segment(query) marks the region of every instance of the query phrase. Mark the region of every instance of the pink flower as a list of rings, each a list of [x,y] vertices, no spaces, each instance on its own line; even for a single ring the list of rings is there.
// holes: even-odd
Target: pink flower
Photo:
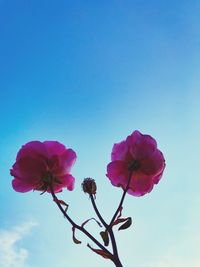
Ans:
[[[24,145],[19,151],[17,155],[16,161],[12,168],[10,172],[12,176],[14,176],[12,183],[14,190],[18,192],[27,192],[31,190],[45,191],[50,192],[50,187],[50,183],[55,193],[62,191],[62,188],[66,188],[73,191],[75,178],[70,174],[71,167],[74,165],[76,158],[76,153],[72,149],[68,149],[62,144],[56,141],[47,141],[43,142],[37,141],[33,141]]]
[[[154,184],[157,184],[161,178],[165,167],[165,160],[163,154],[157,148],[157,144],[155,140],[151,136],[142,134],[138,131],[135,131],[123,141],[114,145],[112,150],[111,159],[112,161],[108,164],[107,169],[107,176],[111,182],[113,186],[121,187],[125,190],[127,186],[128,180],[131,175],[128,193],[134,196],[142,196],[145,194],[150,192],[153,188]]]

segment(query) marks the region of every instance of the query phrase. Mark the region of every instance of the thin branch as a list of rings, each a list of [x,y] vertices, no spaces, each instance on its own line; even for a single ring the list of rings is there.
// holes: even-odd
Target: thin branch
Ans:
[[[94,199],[94,197],[91,193],[90,195],[90,198],[94,209],[98,217],[108,232],[110,236],[113,250],[113,254],[115,258],[115,260],[117,263],[116,267],[117,265],[118,267],[122,266],[120,261],[119,258],[117,246],[114,234],[111,226],[110,228],[109,226],[102,217],[96,205],[96,203]]]
[[[100,213],[96,205],[96,203],[94,199],[94,197],[91,193],[90,195],[90,198],[94,209],[99,219],[106,229],[108,228],[108,225],[103,218]]]
[[[100,248],[111,256],[112,259],[113,255],[97,240],[85,229],[74,222],[69,216],[63,208],[61,204],[59,202],[55,194],[51,185],[49,186],[50,188],[51,194],[57,205],[60,210],[64,216],[70,223],[74,228],[76,228],[82,232],[89,238]]]
[[[128,191],[131,178],[132,174],[132,170],[129,174],[128,181],[127,185],[123,193],[121,200],[115,213],[112,218],[108,227],[111,228],[112,228],[113,222],[114,222],[116,218],[119,213],[124,201],[127,191]]]

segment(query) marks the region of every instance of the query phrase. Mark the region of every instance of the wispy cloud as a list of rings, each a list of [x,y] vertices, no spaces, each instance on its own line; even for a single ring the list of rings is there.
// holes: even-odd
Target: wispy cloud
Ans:
[[[27,261],[28,255],[28,250],[24,248],[22,248],[18,242],[24,238],[24,236],[31,232],[31,228],[38,224],[37,223],[32,221],[29,221],[24,223],[9,230],[2,229],[2,231],[0,228],[0,267],[28,267]]]

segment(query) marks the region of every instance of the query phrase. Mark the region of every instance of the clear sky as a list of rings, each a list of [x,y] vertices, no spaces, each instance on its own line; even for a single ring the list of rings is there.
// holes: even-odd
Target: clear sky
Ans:
[[[81,266],[112,267],[112,263],[92,253],[86,246],[88,240],[77,232],[77,236],[83,241],[81,245],[72,244],[70,227],[59,212],[48,194],[40,196],[38,192],[19,194],[12,189],[9,170],[14,162],[18,149],[25,143],[32,140],[57,140],[74,149],[79,157],[71,173],[76,177],[76,189],[72,192],[65,191],[59,196],[70,204],[69,213],[80,223],[86,219],[94,216],[88,198],[81,190],[81,183],[84,177],[92,177],[96,179],[98,187],[97,202],[106,219],[109,220],[117,206],[122,193],[121,189],[113,187],[105,176],[106,166],[110,160],[110,154],[113,144],[122,140],[135,129],[153,136],[158,141],[158,146],[165,156],[167,165],[163,178],[150,194],[139,198],[127,196],[124,206],[124,216],[133,216],[133,226],[124,232],[116,232],[121,257],[124,267],[200,267],[198,247],[200,243],[199,226],[200,222],[199,171],[200,126],[199,122],[200,112],[200,2],[196,0],[187,1],[169,0],[94,1],[34,0],[0,0],[0,108],[1,120],[0,143],[0,267],[76,267]],[[98,233],[98,228],[91,222],[89,229]]]

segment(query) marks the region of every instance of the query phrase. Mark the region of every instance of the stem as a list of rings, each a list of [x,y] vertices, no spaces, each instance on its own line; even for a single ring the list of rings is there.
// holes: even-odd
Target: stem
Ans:
[[[100,248],[105,252],[109,254],[112,258],[112,254],[95,238],[84,228],[76,224],[69,216],[63,208],[55,194],[53,190],[52,185],[48,186],[50,187],[51,194],[57,205],[60,210],[64,216],[70,223],[74,228],[76,228],[82,232],[89,238]]]
[[[110,235],[111,241],[112,243],[113,253],[116,258],[117,262],[121,264],[121,265],[118,266],[122,266],[122,265],[119,258],[117,246],[113,230],[112,229],[112,228],[108,230]]]
[[[96,205],[96,203],[94,199],[94,197],[91,193],[90,195],[90,198],[94,209],[99,219],[106,229],[108,228],[108,225],[103,218],[100,213]]]
[[[118,267],[123,267],[119,259],[117,247],[114,234],[112,228],[113,224],[116,219],[117,215],[119,214],[120,210],[122,207],[127,191],[128,191],[131,178],[132,174],[132,171],[130,171],[128,179],[128,182],[124,191],[120,202],[117,209],[112,218],[110,223],[107,228],[107,230],[110,234],[111,240],[112,241],[113,253],[115,256],[117,260],[116,265]]]
[[[130,180],[131,180],[132,172],[129,173],[128,181],[127,185],[123,193],[121,200],[115,213],[113,216],[109,225],[109,228],[112,228],[113,222],[114,222],[116,218],[119,213],[122,206],[127,192],[129,188]]]
[[[95,202],[94,197],[91,193],[90,196],[90,198],[94,209],[98,217],[106,229],[110,236],[113,250],[113,262],[115,263],[116,267],[123,267],[120,261],[118,253],[117,246],[113,230],[112,229],[113,224],[122,207],[127,191],[128,191],[131,178],[133,171],[135,166],[133,164],[132,169],[129,173],[128,181],[117,209],[112,218],[109,225],[108,225],[102,217],[97,207]]]
[[[102,217],[96,205],[96,203],[94,199],[94,197],[91,193],[90,195],[90,198],[94,209],[98,217],[108,232],[110,236],[113,250],[114,262],[115,263],[117,267],[123,267],[120,261],[118,253],[117,246],[114,234],[111,226],[110,228],[109,226]]]

